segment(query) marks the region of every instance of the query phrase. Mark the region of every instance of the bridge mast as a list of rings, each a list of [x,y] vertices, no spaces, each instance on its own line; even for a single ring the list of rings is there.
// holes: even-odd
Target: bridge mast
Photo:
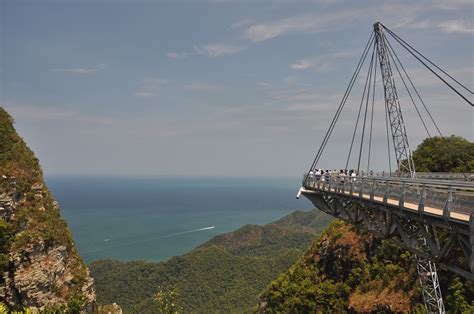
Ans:
[[[388,113],[396,158],[398,168],[400,174],[409,173],[412,179],[416,176],[414,163],[409,146],[407,134],[404,122],[389,58],[389,53],[383,32],[383,25],[377,21],[374,25],[374,30],[376,46],[379,59],[384,90],[385,105]],[[436,268],[436,265],[429,260],[420,256],[416,256],[417,268],[425,306],[428,313],[437,313],[444,314],[445,310]],[[427,243],[425,237],[420,237],[417,242],[416,246],[422,250],[427,250]],[[427,232],[429,231],[427,226],[425,226]]]
[[[381,74],[383,83],[386,109],[388,113],[396,158],[398,169],[401,173],[409,173],[413,179],[415,176],[415,169],[413,160],[408,141],[407,135],[400,105],[393,75],[389,59],[389,53],[382,30],[382,25],[379,21],[374,24],[375,39],[381,70]]]

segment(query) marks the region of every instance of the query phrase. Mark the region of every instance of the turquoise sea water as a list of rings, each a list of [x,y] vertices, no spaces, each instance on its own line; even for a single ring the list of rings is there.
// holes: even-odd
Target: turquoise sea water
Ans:
[[[160,261],[189,251],[217,234],[233,231],[246,224],[264,224],[275,220],[297,209],[309,210],[313,206],[305,199],[296,200],[295,196],[300,184],[300,178],[164,178],[53,176],[47,178],[47,183],[55,197],[60,203],[62,216],[66,219],[81,254],[87,262],[99,259],[110,258],[122,260],[134,260],[138,259]]]

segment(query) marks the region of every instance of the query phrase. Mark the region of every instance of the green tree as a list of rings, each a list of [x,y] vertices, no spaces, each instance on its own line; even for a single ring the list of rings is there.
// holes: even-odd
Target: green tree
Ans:
[[[176,287],[173,287],[167,290],[161,288],[155,295],[155,301],[157,302],[160,309],[161,313],[166,314],[176,314],[182,311],[182,307],[178,304],[179,300],[179,295],[178,291]]]
[[[448,288],[448,293],[446,299],[446,308],[448,309],[448,313],[473,313],[474,309],[474,305],[469,303],[468,297],[469,293],[466,288],[466,283],[463,282],[459,277],[455,276]]]
[[[415,165],[416,171],[421,172],[474,172],[474,143],[468,141],[468,140],[458,136],[452,135],[449,137],[434,137],[425,139],[413,152],[413,158]]]
[[[8,308],[4,303],[0,302],[0,314],[7,314],[8,312]]]

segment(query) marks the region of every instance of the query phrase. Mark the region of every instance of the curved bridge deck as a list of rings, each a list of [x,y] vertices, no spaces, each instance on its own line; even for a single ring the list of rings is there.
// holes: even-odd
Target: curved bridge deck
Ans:
[[[300,193],[312,201],[315,206],[333,216],[344,219],[354,224],[359,225],[384,237],[396,237],[408,250],[427,258],[469,279],[474,281],[474,182],[460,181],[451,178],[447,180],[421,179],[414,179],[398,177],[385,177],[374,175],[369,177],[332,176],[326,179],[322,177],[318,179],[305,176]],[[426,238],[426,244],[424,249],[420,250],[419,239]]]

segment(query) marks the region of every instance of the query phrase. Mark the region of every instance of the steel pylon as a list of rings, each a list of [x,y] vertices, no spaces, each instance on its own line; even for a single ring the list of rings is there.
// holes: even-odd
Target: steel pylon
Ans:
[[[388,49],[383,31],[383,25],[379,22],[375,22],[374,27],[375,41],[384,89],[384,94],[386,110],[388,114],[395,153],[398,169],[401,175],[406,174],[414,178],[416,177],[415,167],[409,146],[407,134],[403,118],[399,100],[390,63]],[[445,310],[436,268],[436,265],[429,260],[420,256],[416,256],[417,269],[423,296],[425,307],[428,313],[437,313],[444,314]],[[417,245],[421,249],[426,248],[426,238],[420,237]]]

